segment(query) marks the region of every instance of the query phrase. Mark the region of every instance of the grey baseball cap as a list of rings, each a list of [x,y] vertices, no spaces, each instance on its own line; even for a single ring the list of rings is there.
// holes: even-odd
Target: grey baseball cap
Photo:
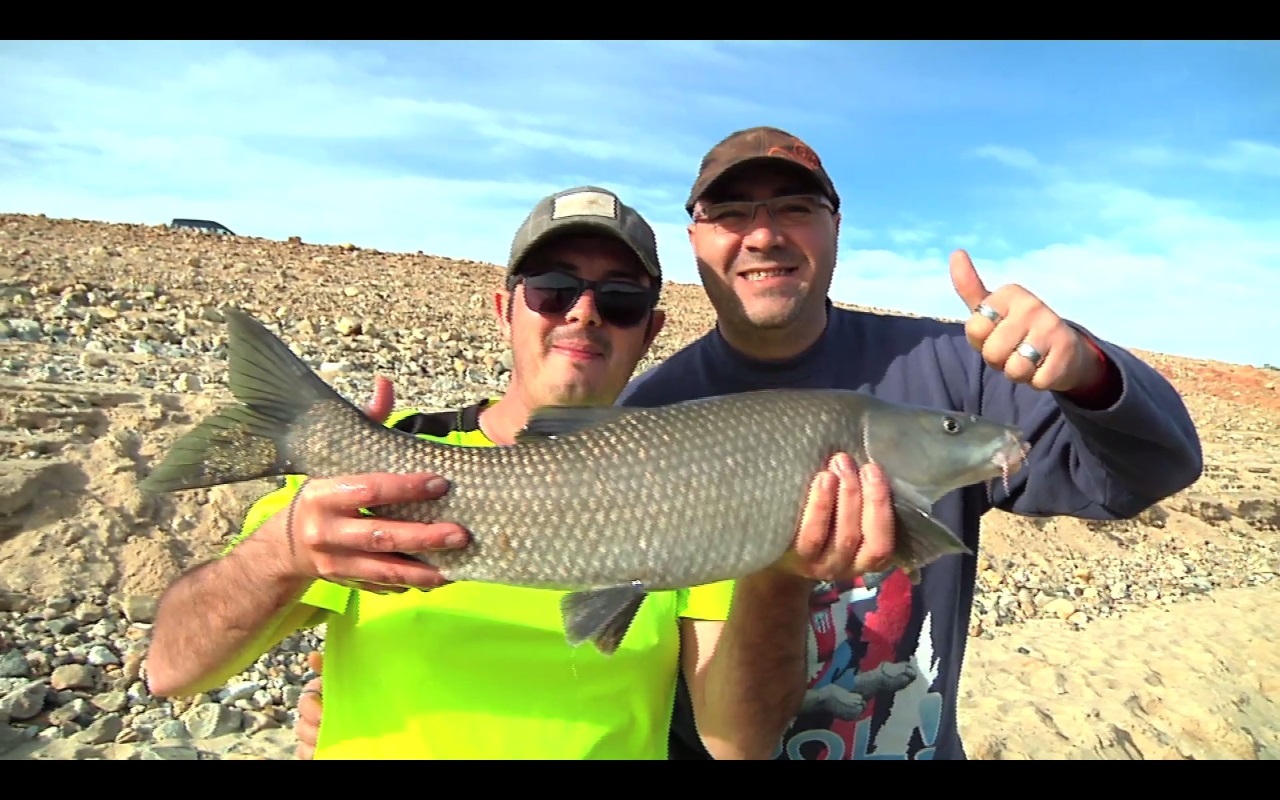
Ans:
[[[610,235],[626,244],[637,256],[655,282],[661,282],[662,276],[654,230],[636,210],[625,204],[612,192],[595,186],[582,186],[555,193],[540,200],[523,222],[513,238],[506,275],[509,279],[517,272],[523,260],[535,246],[558,236],[576,232]]]

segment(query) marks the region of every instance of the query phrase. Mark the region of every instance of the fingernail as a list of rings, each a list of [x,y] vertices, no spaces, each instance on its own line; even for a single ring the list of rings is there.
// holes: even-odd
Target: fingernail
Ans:
[[[458,532],[459,533],[452,533],[447,535],[444,540],[446,546],[452,548],[459,548],[465,546],[467,542],[467,538],[466,534]]]
[[[863,466],[860,471],[862,479],[871,482],[879,482],[881,477],[878,469],[876,469],[874,464],[869,464]]]
[[[440,477],[433,477],[427,481],[426,488],[429,492],[438,493],[444,493],[448,488],[448,482],[444,479]]]

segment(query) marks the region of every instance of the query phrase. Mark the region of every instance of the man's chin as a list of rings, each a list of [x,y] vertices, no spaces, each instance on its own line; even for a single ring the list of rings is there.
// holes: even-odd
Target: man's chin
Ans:
[[[576,382],[583,380],[597,379],[607,371],[608,363],[606,357],[596,354],[589,354],[576,351],[567,351],[552,348],[548,362],[553,365],[557,373],[563,376],[565,380]]]
[[[760,298],[742,298],[742,314],[752,326],[764,329],[781,328],[790,325],[799,317],[802,306],[802,298],[792,297]]]
[[[605,394],[606,379],[603,362],[586,363],[578,362],[566,364],[562,370],[558,370],[557,378],[549,382],[551,389],[549,403],[572,406],[592,404]]]

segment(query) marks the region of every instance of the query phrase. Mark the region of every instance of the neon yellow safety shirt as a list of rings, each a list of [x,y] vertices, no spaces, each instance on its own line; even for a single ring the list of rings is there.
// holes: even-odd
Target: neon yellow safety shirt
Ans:
[[[314,759],[667,759],[668,734],[679,667],[679,618],[726,620],[733,582],[649,594],[618,651],[607,659],[588,644],[573,649],[565,639],[558,603],[564,592],[462,582],[431,590],[380,596],[317,579],[300,601],[327,612],[312,618],[312,624],[326,623],[323,714]],[[291,475],[284,486],[264,496],[249,509],[242,530],[228,550],[288,503],[303,479]],[[417,435],[458,446],[495,446],[474,423],[441,436]],[[385,422],[389,426],[419,411],[410,408],[393,413]]]

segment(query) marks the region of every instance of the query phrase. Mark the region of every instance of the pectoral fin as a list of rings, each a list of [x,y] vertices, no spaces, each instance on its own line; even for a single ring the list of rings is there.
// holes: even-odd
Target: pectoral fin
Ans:
[[[973,554],[961,539],[927,510],[912,504],[906,500],[895,496],[894,503],[899,524],[895,546],[895,556],[904,569],[917,576],[923,567],[944,556],[955,554]]]
[[[574,647],[589,639],[600,653],[611,656],[621,643],[647,595],[643,585],[636,583],[572,593],[563,597],[561,603],[563,622],[567,639]]]

